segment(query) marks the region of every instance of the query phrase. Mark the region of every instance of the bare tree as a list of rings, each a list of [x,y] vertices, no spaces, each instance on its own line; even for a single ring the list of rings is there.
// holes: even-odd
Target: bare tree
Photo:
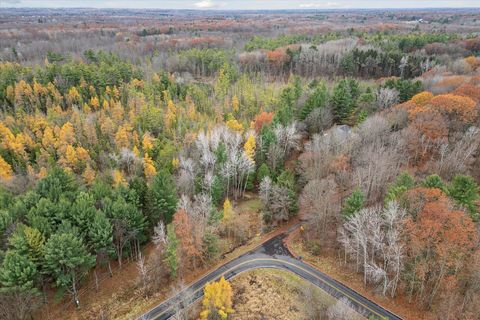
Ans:
[[[319,180],[316,179],[309,181],[303,190],[300,199],[301,208],[304,212],[312,217],[312,223],[309,225],[313,232],[315,238],[320,240],[324,246],[332,245],[332,241],[337,237],[331,235],[331,231],[335,232],[337,228],[336,227],[340,219],[339,215],[340,211],[340,197],[336,182],[332,177]]]
[[[31,319],[31,314],[36,307],[38,306],[39,302],[39,295],[31,291],[19,290],[13,291],[0,293],[0,319],[24,320]]]
[[[382,110],[387,109],[399,103],[399,93],[396,89],[384,88],[380,88],[377,95],[376,101],[378,109]]]
[[[149,271],[145,262],[145,259],[141,252],[138,255],[137,263],[136,263],[138,274],[138,282],[145,297],[146,299],[148,296],[148,288],[150,280],[150,275]]]
[[[337,300],[337,302],[328,308],[327,313],[328,319],[333,320],[350,320],[361,319],[360,315],[355,311],[354,312],[353,306],[349,301],[347,298],[343,298],[339,300]]]
[[[396,290],[404,264],[404,251],[402,243],[402,238],[406,213],[396,202],[390,202],[384,210],[378,207],[366,208],[361,210],[348,220],[344,224],[340,234],[339,240],[344,246],[346,256],[354,258],[357,267],[357,271],[362,268],[364,276],[364,283],[370,282],[379,285],[381,292],[385,295],[389,289],[391,296],[395,295]]]

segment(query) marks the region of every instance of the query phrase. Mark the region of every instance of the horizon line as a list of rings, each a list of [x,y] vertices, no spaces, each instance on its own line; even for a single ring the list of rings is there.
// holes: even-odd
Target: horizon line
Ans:
[[[201,12],[210,11],[287,11],[330,11],[353,10],[408,10],[431,9],[480,9],[480,6],[464,6],[460,7],[359,7],[315,8],[289,8],[267,9],[269,8],[261,9],[239,9],[217,8],[170,8],[148,7],[140,7],[136,8],[128,7],[117,7],[119,8],[111,7],[0,7],[0,9],[91,9],[114,10],[143,10],[147,9],[175,11],[197,11]]]

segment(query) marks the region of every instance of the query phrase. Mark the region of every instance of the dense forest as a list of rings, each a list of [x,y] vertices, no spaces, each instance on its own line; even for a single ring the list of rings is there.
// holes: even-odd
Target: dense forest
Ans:
[[[263,14],[261,24],[251,13],[233,16],[181,14],[174,20],[170,14],[160,18],[124,12],[95,25],[99,13],[77,11],[75,18],[60,12],[57,21],[48,12],[38,18],[14,10],[1,14],[0,35],[0,306],[1,319],[29,319],[31,314],[60,299],[81,307],[80,290],[88,277],[98,277],[133,260],[139,267],[137,287],[145,299],[182,275],[220,261],[225,253],[245,244],[257,232],[270,232],[300,214],[307,219],[302,244],[311,255],[333,255],[347,268],[357,271],[368,289],[395,301],[399,296],[436,319],[478,319],[480,290],[479,212],[480,152],[480,40],[478,15],[468,12],[382,12],[314,14],[290,13],[299,17],[296,27],[288,13]],[[258,195],[262,212],[253,223],[238,210],[238,203]],[[216,319],[211,307],[201,318]],[[154,243],[146,258],[144,248]]]

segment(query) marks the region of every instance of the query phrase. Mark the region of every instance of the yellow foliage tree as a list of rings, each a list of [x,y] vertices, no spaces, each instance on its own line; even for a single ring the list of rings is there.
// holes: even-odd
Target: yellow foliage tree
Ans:
[[[3,123],[0,123],[0,146],[4,148],[12,151],[12,152],[25,158],[27,156],[25,151],[24,142],[23,136],[20,134],[16,136],[12,133],[10,129],[6,127]]]
[[[90,106],[91,106],[93,110],[98,110],[100,105],[99,100],[96,96],[95,96],[90,99]]]
[[[234,112],[238,112],[239,108],[239,101],[237,96],[235,94],[232,99],[232,107]]]
[[[175,105],[172,100],[169,100],[168,103],[167,108],[167,112],[165,118],[165,124],[168,129],[170,129],[174,124],[175,123],[177,110]]]
[[[104,110],[108,110],[109,108],[109,103],[106,99],[103,101],[103,105],[102,106]]]
[[[149,133],[145,133],[143,136],[142,141],[142,148],[144,152],[148,152],[152,150],[153,148],[153,139]]]
[[[75,148],[71,145],[69,145],[66,147],[65,158],[68,166],[75,167],[75,164],[76,166],[78,160]]]
[[[0,179],[8,181],[11,180],[13,173],[13,172],[12,168],[10,164],[4,160],[4,158],[0,156]]]
[[[67,146],[75,143],[75,132],[73,126],[70,122],[66,122],[61,128],[58,135],[58,147],[59,151],[63,152],[65,151]]]
[[[235,131],[239,132],[243,132],[243,125],[236,120],[237,119],[232,118],[225,123],[227,127]]]
[[[80,146],[76,148],[76,153],[78,161],[88,161],[90,158],[88,150]]]
[[[126,185],[126,182],[124,177],[121,171],[119,170],[113,170],[112,175],[113,180],[113,184],[116,188],[117,187],[121,185]]]
[[[249,136],[244,146],[244,150],[247,157],[253,162],[254,162],[254,160],[256,145],[255,137],[253,134],[249,134]]]
[[[144,173],[147,180],[148,181],[150,181],[156,174],[156,169],[154,165],[153,161],[147,153],[146,152],[143,159],[144,167]]]
[[[228,198],[226,198],[223,205],[223,220],[225,221],[229,221],[232,217],[234,213],[231,203]]]
[[[180,162],[178,158],[173,158],[171,164],[172,162],[172,166],[174,169],[178,169],[180,164]]]
[[[57,140],[55,137],[55,135],[53,130],[51,127],[47,126],[44,131],[43,134],[42,139],[42,143],[43,147],[47,149],[52,148],[57,144]]]
[[[119,149],[124,148],[128,148],[130,144],[130,140],[129,138],[131,134],[132,128],[128,123],[126,123],[118,128],[117,132],[115,135],[115,142],[117,146]]]
[[[206,284],[204,291],[204,297],[202,303],[203,310],[200,314],[200,320],[206,320],[210,318],[218,319],[218,318],[223,320],[228,318],[228,315],[233,313],[234,311],[232,307],[232,299],[233,293],[232,288],[229,282],[225,280],[223,276],[218,282],[214,282]]]
[[[76,87],[71,87],[68,92],[66,99],[69,105],[71,105],[78,104],[80,101],[80,95]]]
[[[91,185],[94,182],[95,178],[95,172],[91,167],[90,165],[87,165],[85,170],[82,176],[84,180],[87,185]]]

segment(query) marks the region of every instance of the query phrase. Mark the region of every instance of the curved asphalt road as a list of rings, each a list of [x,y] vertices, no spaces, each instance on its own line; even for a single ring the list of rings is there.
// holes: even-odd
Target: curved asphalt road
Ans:
[[[274,268],[286,270],[291,272],[322,289],[336,299],[347,298],[351,303],[356,311],[367,318],[372,317],[379,319],[390,319],[401,320],[401,318],[364,297],[355,291],[347,287],[300,260],[293,257],[286,248],[283,243],[286,232],[267,241],[255,249],[227,263],[198,280],[185,290],[170,298],[157,306],[138,319],[145,320],[158,320],[171,319],[175,314],[175,310],[183,308],[186,294],[190,295],[189,302],[199,299],[203,296],[203,288],[209,282],[218,280],[223,275],[226,279],[230,279],[243,272],[254,269],[263,268]]]

